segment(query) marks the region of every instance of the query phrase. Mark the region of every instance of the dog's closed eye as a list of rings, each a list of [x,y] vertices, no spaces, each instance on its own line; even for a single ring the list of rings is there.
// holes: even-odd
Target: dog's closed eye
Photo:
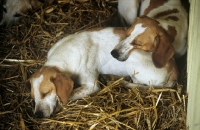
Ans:
[[[49,91],[41,93],[41,98],[43,98],[49,94],[50,94],[51,90],[49,90]]]
[[[132,45],[141,46],[143,45],[139,44],[135,39],[131,44]]]

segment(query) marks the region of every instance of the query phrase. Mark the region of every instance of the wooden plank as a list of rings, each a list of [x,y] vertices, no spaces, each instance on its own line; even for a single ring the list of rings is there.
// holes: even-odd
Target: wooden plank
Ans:
[[[187,118],[187,125],[189,128],[189,130],[200,130],[200,112],[199,114],[200,108],[200,13],[199,15],[200,11],[199,4],[200,6],[200,0],[191,0],[190,11],[190,22],[188,40],[188,52],[187,63],[188,67],[187,70],[188,74],[187,79],[187,89],[189,97],[188,98]]]

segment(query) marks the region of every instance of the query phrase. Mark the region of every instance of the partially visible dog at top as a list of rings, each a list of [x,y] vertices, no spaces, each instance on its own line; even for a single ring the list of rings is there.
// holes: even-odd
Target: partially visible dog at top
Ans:
[[[38,7],[42,6],[42,2],[41,2],[38,0],[0,0],[0,25],[5,25],[5,26],[14,24],[17,21],[23,16],[27,15],[27,13],[32,11],[38,8]]]

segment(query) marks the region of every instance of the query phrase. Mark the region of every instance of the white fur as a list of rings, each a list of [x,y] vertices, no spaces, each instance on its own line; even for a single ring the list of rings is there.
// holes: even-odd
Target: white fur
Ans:
[[[41,77],[33,78],[32,83],[33,81],[33,86],[34,94],[38,96],[34,96],[36,97],[34,99],[36,104],[41,100],[40,91],[39,92],[39,87],[43,79],[43,75],[39,76]]]
[[[160,68],[161,69],[156,68],[152,62],[151,56],[151,52],[147,52],[142,50],[137,49],[133,51],[132,51],[127,61],[126,60],[127,67],[126,65],[129,75],[133,76],[132,77],[132,79],[134,83],[145,84],[150,86],[159,87],[166,85],[171,87],[173,84],[173,82],[172,81],[168,81],[168,77],[169,78],[171,73],[169,73],[166,71],[166,67]],[[134,72],[129,70],[135,70],[133,71],[136,73],[132,73]],[[169,82],[166,82],[167,81]]]
[[[140,0],[118,0],[118,10],[120,15],[124,17],[125,21],[130,25],[131,25],[137,16],[138,9]]]

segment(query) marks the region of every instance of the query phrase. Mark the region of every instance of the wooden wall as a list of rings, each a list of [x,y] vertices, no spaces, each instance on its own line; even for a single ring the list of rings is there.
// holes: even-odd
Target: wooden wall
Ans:
[[[190,0],[190,17],[188,41],[188,49],[187,64],[188,66],[187,70],[188,74],[187,79],[187,89],[189,97],[188,98],[187,118],[187,125],[189,128],[189,130],[200,130],[200,0]]]

